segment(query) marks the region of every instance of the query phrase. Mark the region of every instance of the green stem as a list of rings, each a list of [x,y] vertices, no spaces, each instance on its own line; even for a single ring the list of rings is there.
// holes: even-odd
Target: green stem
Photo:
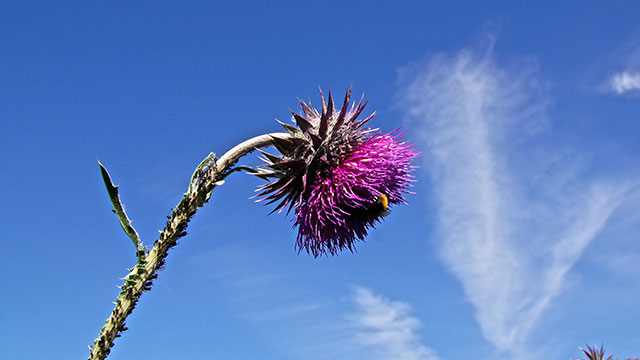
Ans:
[[[199,166],[187,192],[170,217],[151,250],[147,252],[143,262],[139,262],[124,279],[125,283],[121,287],[121,291],[115,302],[115,306],[91,349],[89,360],[105,359],[114,345],[114,340],[126,330],[125,321],[129,314],[131,314],[143,292],[150,289],[159,269],[164,265],[169,249],[176,245],[178,239],[186,235],[186,231],[188,224],[199,208],[207,202],[214,188],[221,183],[221,177],[243,156],[261,147],[272,145],[275,139],[285,139],[291,136],[285,133],[272,133],[255,137],[245,141],[231,149],[215,162],[208,162],[204,169]]]

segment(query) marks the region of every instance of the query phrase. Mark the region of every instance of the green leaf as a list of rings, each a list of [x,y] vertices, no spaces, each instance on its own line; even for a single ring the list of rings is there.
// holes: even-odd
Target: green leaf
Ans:
[[[187,193],[188,194],[192,192],[195,186],[200,175],[204,169],[216,163],[217,159],[215,153],[211,152],[197,167],[192,175]]]
[[[122,228],[132,241],[136,249],[136,254],[138,258],[138,262],[142,262],[146,253],[146,249],[143,244],[137,232],[133,227],[129,218],[128,217],[120,200],[118,190],[118,186],[115,186],[112,181],[109,173],[106,168],[102,165],[98,159],[96,159],[100,168],[101,174],[109,196]]]

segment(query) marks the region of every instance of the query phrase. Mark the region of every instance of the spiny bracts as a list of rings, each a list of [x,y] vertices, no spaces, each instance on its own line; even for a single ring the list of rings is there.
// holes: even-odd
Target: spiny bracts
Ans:
[[[304,250],[316,257],[323,254],[334,254],[343,249],[355,250],[354,244],[358,240],[364,240],[368,230],[389,213],[387,206],[406,203],[403,196],[413,180],[411,162],[419,154],[410,145],[403,141],[397,131],[385,134],[364,126],[376,113],[358,120],[367,103],[362,100],[349,106],[352,90],[347,90],[341,109],[336,110],[331,92],[326,100],[321,90],[322,109],[320,114],[310,103],[301,102],[302,116],[291,110],[296,126],[279,122],[290,135],[287,139],[274,138],[274,145],[279,152],[280,156],[262,152],[266,165],[255,174],[271,182],[258,188],[260,201],[277,204],[272,212],[295,209],[294,224],[298,229],[296,247],[299,252]]]

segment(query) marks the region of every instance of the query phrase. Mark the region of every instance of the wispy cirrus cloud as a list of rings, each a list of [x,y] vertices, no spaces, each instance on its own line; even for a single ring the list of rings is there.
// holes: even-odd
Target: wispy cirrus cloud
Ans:
[[[368,288],[357,286],[343,296],[330,296],[328,290],[301,285],[302,281],[297,276],[301,271],[277,261],[261,258],[260,251],[253,248],[250,242],[237,242],[219,246],[214,249],[194,255],[192,264],[201,273],[205,273],[216,286],[216,297],[220,292],[231,303],[230,307],[258,333],[260,339],[270,344],[271,348],[283,359],[337,360],[366,359],[377,360],[439,360],[434,352],[422,342],[418,334],[422,322],[411,314],[411,306],[405,302],[389,300]],[[327,278],[327,271],[318,270],[305,273],[307,283],[319,283]],[[348,286],[337,286],[340,291],[350,290]]]
[[[392,360],[438,360],[433,350],[423,345],[416,331],[421,325],[421,321],[412,316],[410,305],[404,302],[392,301],[374,293],[369,289],[361,287],[356,287],[353,300],[357,307],[356,312],[348,316],[354,327],[354,334],[356,342],[361,346],[363,351],[367,352],[366,356],[361,352],[361,358]]]
[[[485,338],[511,359],[530,359],[538,356],[527,343],[552,301],[564,289],[566,276],[588,246],[598,235],[622,200],[625,186],[588,178],[577,172],[574,160],[560,151],[537,146],[528,139],[545,126],[545,85],[537,78],[535,62],[524,59],[505,65],[497,63],[491,45],[479,50],[465,50],[453,55],[437,54],[401,70],[402,87],[399,98],[411,124],[420,131],[428,170],[432,173],[435,193],[439,200],[439,231],[443,261],[461,283],[470,301],[476,309],[476,317]]]

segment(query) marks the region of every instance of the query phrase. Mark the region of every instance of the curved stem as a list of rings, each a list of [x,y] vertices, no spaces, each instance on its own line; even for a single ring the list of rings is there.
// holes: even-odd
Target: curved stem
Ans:
[[[150,289],[159,269],[164,265],[169,249],[177,244],[177,240],[185,235],[188,224],[199,208],[206,203],[212,191],[220,182],[221,176],[243,156],[261,147],[272,145],[275,139],[288,139],[290,135],[283,133],[272,133],[254,137],[243,142],[231,149],[216,161],[198,174],[197,181],[173,211],[163,230],[143,261],[135,265],[128,275],[124,278],[125,284],[121,286],[121,292],[116,300],[114,309],[101,330],[100,334],[91,348],[89,360],[105,359],[114,345],[114,340],[126,330],[125,319],[131,314],[143,292]]]

